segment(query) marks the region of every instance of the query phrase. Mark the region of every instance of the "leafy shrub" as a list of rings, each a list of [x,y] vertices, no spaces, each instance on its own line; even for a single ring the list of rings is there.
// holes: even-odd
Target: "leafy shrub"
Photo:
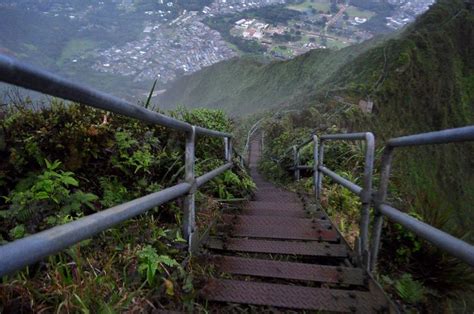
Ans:
[[[184,175],[184,149],[185,135],[156,125],[148,125],[131,119],[83,106],[52,100],[51,106],[40,110],[33,110],[28,107],[9,108],[0,123],[0,218],[0,240],[2,244],[51,227],[69,222],[92,213],[163,189],[181,181]],[[181,211],[179,201],[166,204],[100,234],[91,241],[84,241],[48,259],[48,263],[41,263],[41,271],[36,271],[39,265],[32,265],[29,270],[5,279],[0,287],[1,304],[21,312],[39,312],[49,308],[57,308],[66,312],[105,312],[146,311],[164,304],[177,308],[193,303],[193,278],[179,265],[186,254],[186,242],[180,233]],[[205,202],[210,197],[243,197],[252,192],[253,184],[243,168],[236,167],[205,185],[198,193],[197,201]],[[196,174],[202,174],[223,164],[224,151],[222,138],[197,137]],[[189,111],[181,109],[173,113],[175,117],[201,126],[226,131],[232,131],[232,121],[221,111],[205,110]]]
[[[2,216],[15,219],[21,222],[27,222],[33,217],[44,218],[43,215],[63,216],[80,213],[83,205],[95,211],[93,202],[97,200],[97,196],[91,193],[85,193],[79,190],[74,192],[71,191],[70,187],[77,187],[79,184],[72,172],[60,170],[61,162],[57,161],[51,163],[47,160],[45,160],[46,169],[40,175],[33,175],[19,182],[16,187],[5,200],[10,205],[8,211],[2,211]]]

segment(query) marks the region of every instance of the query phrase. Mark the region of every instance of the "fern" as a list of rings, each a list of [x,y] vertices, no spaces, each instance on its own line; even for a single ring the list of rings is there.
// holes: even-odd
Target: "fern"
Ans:
[[[396,281],[394,286],[398,294],[403,301],[410,304],[415,304],[420,302],[425,298],[426,290],[422,283],[413,279],[411,274],[405,273],[401,278]]]
[[[164,265],[171,267],[175,267],[179,266],[178,262],[174,259],[166,255],[158,255],[156,249],[149,245],[148,245],[138,252],[139,265],[138,268],[139,273],[145,278],[148,285],[153,286],[156,282],[156,274],[164,271]]]

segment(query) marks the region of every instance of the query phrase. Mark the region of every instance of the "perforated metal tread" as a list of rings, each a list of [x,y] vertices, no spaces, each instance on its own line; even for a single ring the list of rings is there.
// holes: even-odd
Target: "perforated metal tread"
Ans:
[[[364,270],[357,268],[317,265],[293,262],[267,260],[263,259],[237,257],[231,256],[214,256],[213,260],[219,271],[231,274],[244,275],[260,277],[276,278],[305,281],[322,282],[326,283],[364,286]]]
[[[297,202],[298,200],[297,196],[280,193],[276,191],[277,192],[262,192],[255,194],[254,200],[257,201],[264,201],[283,202]]]
[[[339,242],[339,236],[335,230],[328,230],[322,227],[314,226],[314,228],[296,229],[294,227],[282,226],[274,226],[266,224],[260,224],[257,222],[250,224],[241,224],[231,225],[226,228],[229,236],[236,237],[246,237],[257,238],[274,239],[297,240],[314,240],[332,242]]]
[[[245,209],[241,211],[242,216],[243,215],[254,216],[262,216],[283,217],[304,218],[308,218],[309,214],[302,210],[296,211],[283,210],[267,209]],[[317,213],[313,216],[317,219],[321,219],[325,215],[321,213]]]
[[[262,240],[238,238],[227,238],[225,241],[221,239],[213,237],[210,237],[206,243],[206,246],[211,249],[219,250],[254,253],[283,254],[284,255],[299,255],[304,256],[346,258],[348,255],[348,251],[346,246],[342,244],[319,243],[314,241],[305,242],[301,241],[288,241],[266,240]]]
[[[213,301],[227,302],[271,306],[291,309],[312,310],[317,310],[337,312],[351,312],[370,313],[383,312],[387,310],[388,306],[387,302],[383,299],[378,298],[369,292],[361,291],[306,287],[269,283],[244,281],[230,280],[222,280],[210,279],[201,291],[201,296],[208,300]]]
[[[283,228],[298,229],[302,230],[304,229],[308,230],[315,229],[330,229],[331,227],[330,221],[326,220],[320,220],[315,218],[311,219],[307,218],[281,217],[269,215],[268,216],[258,215],[260,216],[242,215],[233,215],[225,214],[221,216],[223,220],[226,224],[239,225],[243,225],[248,228],[259,228],[264,225],[269,226],[273,228],[278,227]]]
[[[201,297],[213,302],[209,303],[218,313],[221,304],[216,302],[227,302],[263,306],[265,308],[251,307],[257,312],[261,310],[280,312],[276,308],[303,310],[313,310],[327,312],[358,312],[363,313],[386,312],[388,299],[363,268],[350,267],[352,253],[346,243],[341,243],[340,236],[331,223],[326,214],[316,206],[308,203],[303,204],[297,195],[279,188],[267,181],[256,171],[258,143],[253,143],[251,153],[251,174],[258,187],[254,201],[244,204],[242,211],[234,211],[232,215],[224,215],[217,229],[221,237],[209,237],[205,245],[211,254],[220,253],[206,258],[206,262],[213,263],[221,276],[226,276],[226,280],[208,279],[201,291]],[[234,279],[245,278],[250,281],[228,280],[229,276]],[[304,216],[311,210],[311,218]],[[345,265],[349,267],[341,267],[337,265]]]
[[[244,208],[247,209],[256,209],[283,210],[300,211],[304,209],[303,204],[302,204],[298,202],[269,202],[257,201],[253,201],[245,204]]]

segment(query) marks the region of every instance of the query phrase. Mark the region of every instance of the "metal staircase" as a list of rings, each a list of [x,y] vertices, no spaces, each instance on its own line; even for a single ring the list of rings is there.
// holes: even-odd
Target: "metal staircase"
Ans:
[[[206,247],[212,254],[210,259],[223,278],[209,279],[201,292],[202,297],[209,301],[230,302],[298,310],[318,310],[336,312],[358,312],[369,313],[394,311],[381,289],[374,281],[366,270],[353,264],[353,254],[351,248],[344,241],[325,213],[315,207],[309,210],[296,194],[281,189],[266,181],[257,170],[257,163],[260,157],[260,141],[253,139],[250,152],[250,172],[257,186],[257,190],[254,200],[245,205],[243,209],[234,215],[224,215],[225,233],[209,238]]]
[[[338,312],[387,312],[396,311],[370,274],[376,267],[384,217],[398,223],[418,236],[474,267],[474,246],[414,218],[393,207],[386,202],[392,159],[396,148],[403,147],[474,141],[474,126],[460,128],[420,134],[391,139],[386,144],[382,161],[380,182],[377,191],[372,186],[374,138],[371,133],[342,134],[317,136],[312,134],[310,139],[292,148],[294,178],[298,180],[302,169],[312,169],[316,200],[313,204],[293,193],[280,189],[264,179],[257,171],[257,163],[261,155],[263,143],[253,138],[250,151],[250,172],[258,187],[254,200],[245,205],[239,212],[223,216],[220,231],[208,239],[205,246],[211,254],[210,259],[221,275],[217,278],[208,278],[200,294],[201,298],[221,305],[225,301],[273,308]],[[8,56],[0,55],[0,81],[123,115],[145,123],[160,125],[185,134],[185,176],[183,182],[151,194],[79,219],[0,246],[0,276],[9,275],[41,260],[160,205],[178,198],[183,198],[183,230],[190,253],[196,253],[199,244],[195,213],[195,193],[199,188],[238,163],[243,164],[245,159],[232,148],[232,135],[192,125],[166,116],[25,64]],[[323,210],[316,205],[320,194],[324,175],[359,196],[361,201],[360,237],[354,251],[349,247]],[[360,187],[324,166],[324,148],[326,143],[335,140],[364,140],[366,144],[365,166],[363,183]],[[196,136],[209,136],[223,139],[223,165],[197,178],[194,173]],[[314,145],[314,166],[299,165],[299,150],[310,143]],[[257,124],[250,130],[248,140],[257,129]],[[370,207],[374,208],[374,216],[370,217]]]

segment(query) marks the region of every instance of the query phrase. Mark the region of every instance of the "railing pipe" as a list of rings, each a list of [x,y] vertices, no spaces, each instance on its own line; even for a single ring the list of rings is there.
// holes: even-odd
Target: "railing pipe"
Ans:
[[[364,165],[363,186],[363,190],[360,194],[362,205],[361,215],[360,220],[360,229],[361,249],[363,257],[368,256],[369,248],[369,232],[368,232],[370,220],[370,210],[372,199],[372,185],[373,169],[375,146],[375,139],[373,134],[369,132],[364,133],[364,137],[366,144],[365,158]],[[365,260],[365,266],[369,267],[369,260]]]
[[[307,145],[308,144],[312,142],[313,142],[313,137],[311,137],[311,138],[298,145],[297,148],[300,149]]]
[[[461,142],[474,141],[474,126],[467,126],[463,127],[419,134],[390,139],[386,145],[392,147],[413,146],[439,144]]]
[[[319,150],[319,155],[318,153],[319,158],[317,168],[317,182],[316,193],[316,197],[319,202],[321,201],[322,186],[323,178],[323,174],[321,170],[320,171],[320,167],[323,167],[324,159],[324,141],[322,140],[320,141]]]
[[[232,138],[228,138],[228,142],[227,144],[228,150],[228,154],[226,160],[228,162],[232,162],[232,158],[233,144]]]
[[[217,168],[201,176],[196,179],[196,183],[197,187],[200,187],[215,177],[232,168],[233,164],[229,162],[224,165]]]
[[[422,238],[433,244],[437,247],[447,252],[474,267],[474,246],[467,243],[451,235],[414,218],[386,204],[381,204],[378,208],[382,214],[386,216],[393,221],[398,223]]]
[[[192,126],[187,123],[150,110],[80,84],[74,83],[51,73],[23,63],[13,58],[0,54],[0,81],[15,85],[40,92],[53,96],[76,102],[137,119],[144,122],[165,126],[170,128],[187,132],[191,131]],[[219,137],[231,137],[232,135],[227,133],[211,130],[200,127],[196,127],[195,134]]]
[[[457,143],[461,142],[474,141],[474,126],[469,126],[458,128],[418,134],[391,139],[387,142],[382,159],[382,163],[380,185],[374,200],[375,204],[375,214],[372,235],[370,269],[374,270],[376,267],[379,251],[383,222],[384,208],[387,209],[384,203],[386,199],[387,195],[394,149],[398,147],[415,146],[438,144]],[[436,242],[435,244],[440,247],[453,254],[451,250],[445,249],[453,242],[446,242],[442,247]],[[390,216],[386,215],[393,219],[394,215]],[[426,236],[420,234],[421,237]],[[440,238],[432,238],[437,240]],[[389,211],[384,211],[387,212],[394,213]]]
[[[0,54],[0,81],[15,85],[101,109],[109,111],[145,122],[159,125],[186,132],[185,163],[185,182],[166,189],[102,211],[67,224],[55,227],[7,244],[0,247],[0,276],[5,275],[42,259],[47,256],[58,252],[70,246],[95,235],[126,220],[143,213],[152,208],[184,195],[183,207],[184,213],[183,233],[188,240],[190,252],[197,234],[195,219],[195,201],[194,196],[197,188],[228,169],[232,168],[232,134],[211,130],[186,123],[130,103],[115,97],[67,80],[50,73],[22,63],[12,58]],[[197,135],[223,137],[227,139],[226,150],[226,158],[227,164],[200,177],[196,180],[194,171],[195,163],[195,148]]]
[[[375,196],[374,200],[375,204],[380,204],[384,202],[386,198],[390,176],[391,165],[393,158],[393,147],[387,146],[384,151],[382,158],[381,172],[381,176],[379,188]],[[372,231],[371,255],[370,268],[371,270],[375,270],[377,260],[379,252],[380,243],[383,223],[384,218],[381,212],[379,211],[377,205],[375,209],[374,220]]]
[[[363,188],[352,182],[340,176],[334,172],[323,166],[318,167],[318,169],[321,173],[326,175],[328,176],[337,183],[340,184],[355,194],[359,196],[362,194]]]
[[[312,138],[314,144],[313,149],[313,159],[314,163],[313,168],[313,188],[316,195],[318,176],[318,165],[319,161],[318,150],[319,149],[318,144],[318,139],[317,135],[313,135]]]
[[[366,140],[367,138],[367,133],[370,133],[368,132],[362,132],[358,133],[348,133],[330,134],[326,134],[321,136],[321,140],[327,141],[338,140],[347,140],[351,141],[356,140]]]
[[[224,139],[223,137],[224,147],[224,159],[227,160],[228,160],[229,156],[229,140],[226,136]]]
[[[38,261],[48,256],[59,252],[83,240],[90,238],[99,233],[117,225],[129,219],[144,213],[150,209],[163,204],[186,194],[191,188],[190,183],[182,183],[163,190],[105,210],[87,216],[66,224],[57,226],[52,228],[18,240],[0,246],[0,277],[6,275]]]
[[[195,128],[193,127],[191,132],[188,132],[186,137],[185,158],[185,181],[191,185],[192,187],[184,199],[183,206],[183,233],[186,239],[188,239],[188,249],[192,251],[193,245],[194,232],[196,232],[195,213],[195,192],[197,188],[195,180],[195,145],[196,137]]]
[[[335,134],[322,135],[320,138],[319,153],[318,152],[318,138],[313,135],[310,139],[303,142],[299,145],[293,147],[295,163],[293,168],[295,172],[300,169],[299,165],[295,161],[300,159],[296,157],[296,153],[303,147],[313,141],[314,143],[314,150],[313,154],[315,162],[313,177],[316,195],[316,199],[320,200],[322,187],[323,174],[327,175],[337,183],[342,185],[360,197],[362,203],[360,221],[360,250],[362,263],[369,268],[369,237],[368,232],[370,220],[370,209],[372,198],[372,180],[375,145],[374,135],[368,131],[363,133]],[[359,140],[364,140],[366,143],[363,180],[363,188],[354,183],[342,177],[325,167],[323,162],[324,154],[324,141],[334,141],[336,140],[350,141]]]

